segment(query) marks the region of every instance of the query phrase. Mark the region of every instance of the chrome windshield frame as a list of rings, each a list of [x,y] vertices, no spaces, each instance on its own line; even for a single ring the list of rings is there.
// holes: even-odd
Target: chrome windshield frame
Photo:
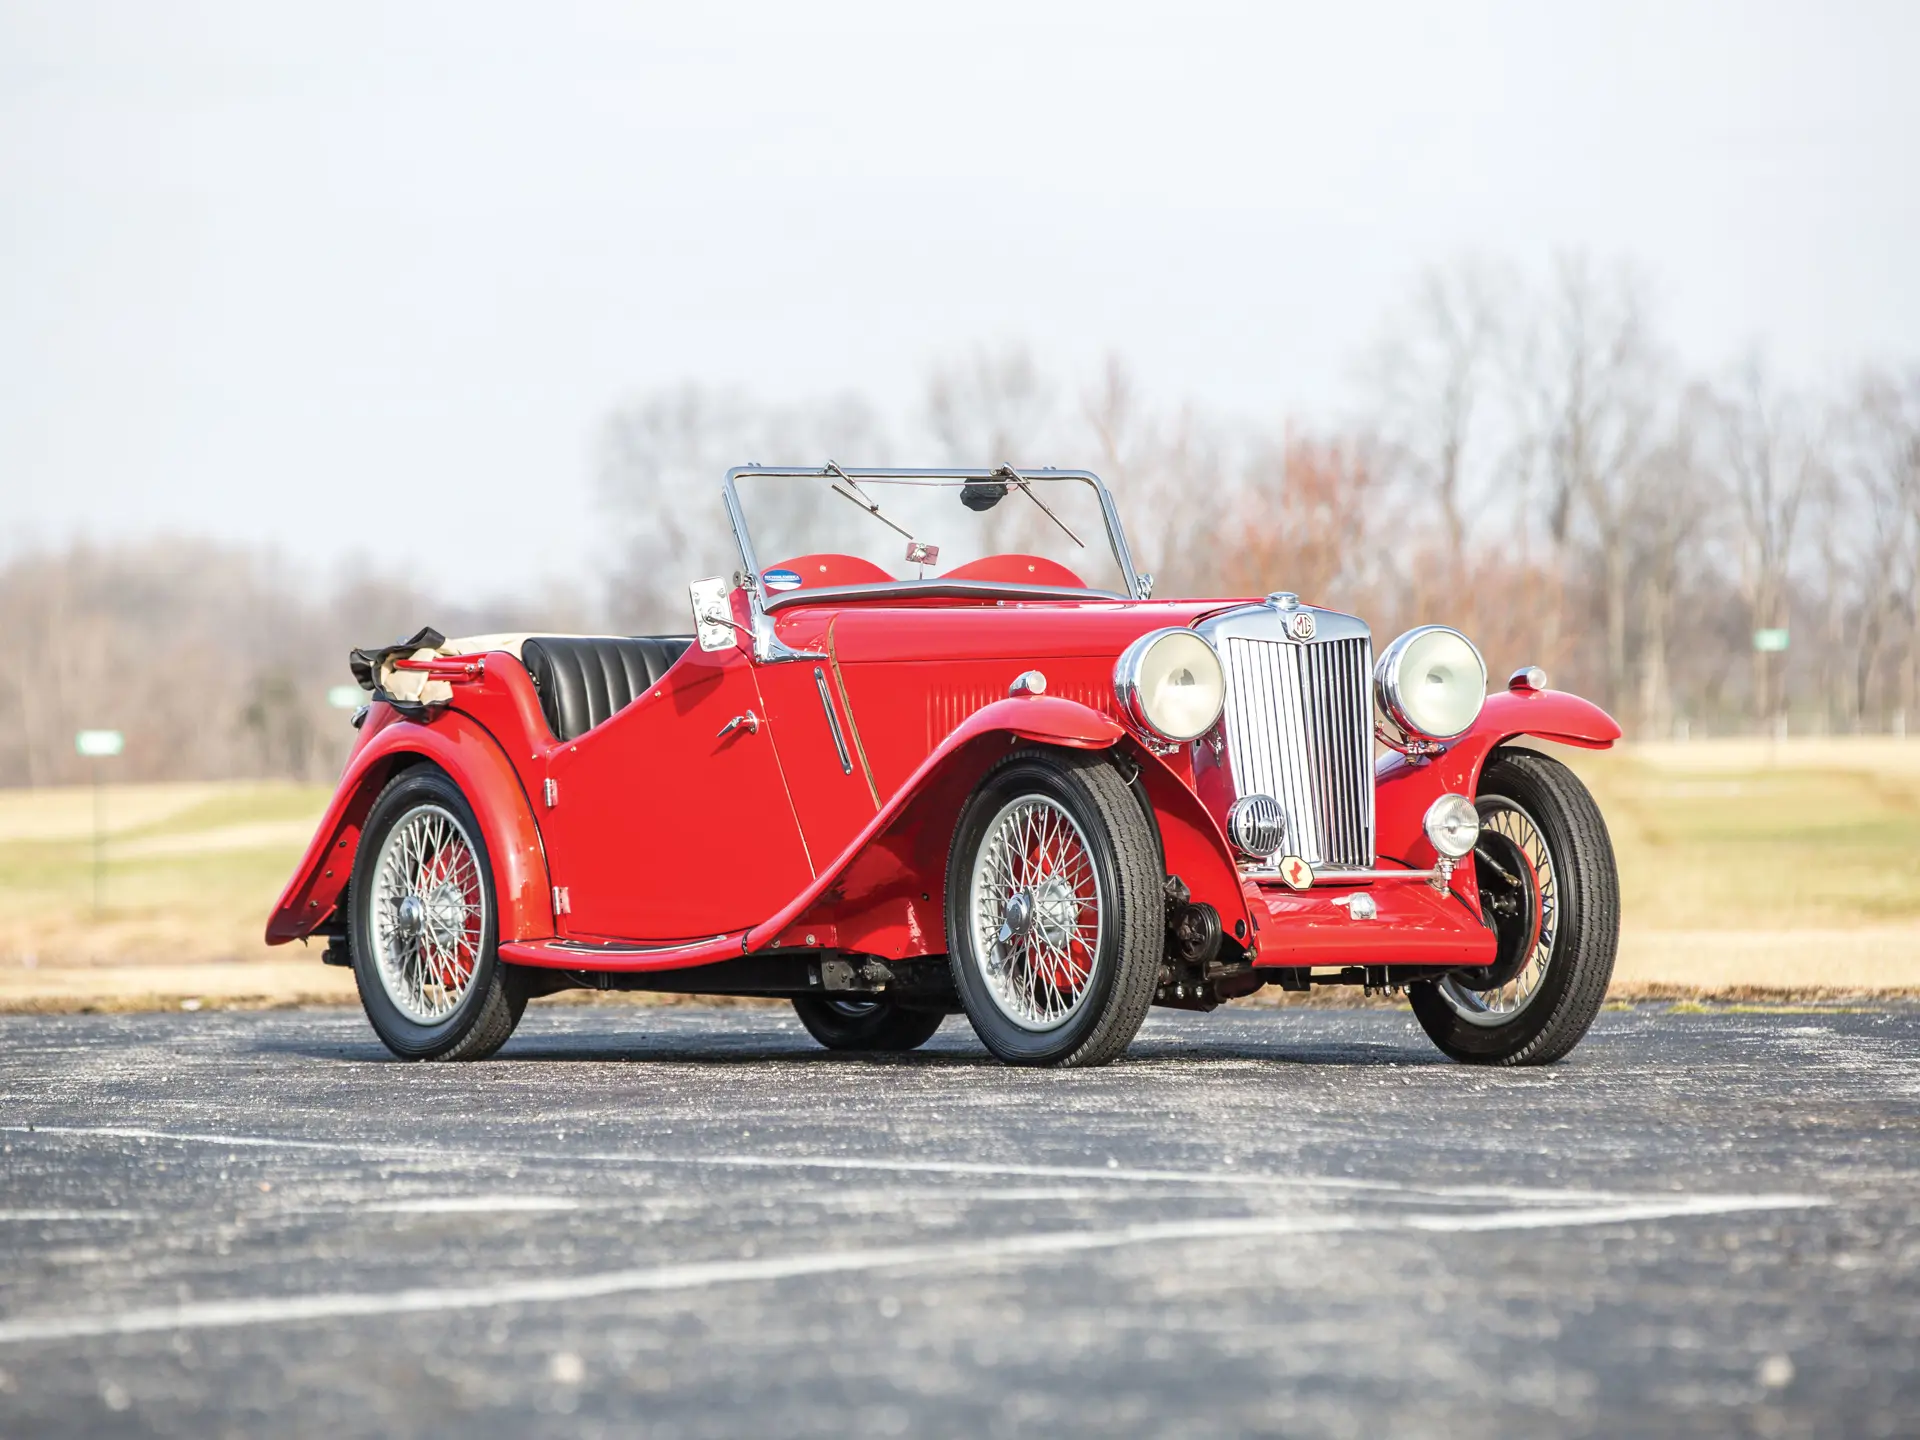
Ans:
[[[773,634],[772,620],[761,583],[760,564],[739,497],[737,483],[741,476],[802,479],[915,480],[974,482],[1015,479],[1074,480],[1090,484],[1097,494],[1110,548],[1128,587],[1125,597],[1101,590],[1080,591],[1074,598],[1141,600],[1146,598],[1112,495],[1098,475],[1091,471],[1044,468],[1037,470],[934,468],[856,468],[829,464],[817,467],[739,466],[728,471],[722,487],[729,520],[744,567],[738,582],[747,592],[753,619],[755,656],[762,661],[802,657],[800,652],[790,652]],[[834,587],[838,594],[851,598],[863,595],[917,593],[921,587],[938,587],[944,583],[936,578],[922,581],[893,581],[883,585]],[[1033,598],[1067,598],[1063,593],[1042,593]]]

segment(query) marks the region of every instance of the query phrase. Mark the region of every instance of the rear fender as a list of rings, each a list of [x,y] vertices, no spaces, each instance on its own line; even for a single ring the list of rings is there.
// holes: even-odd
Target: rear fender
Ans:
[[[1594,703],[1562,691],[1508,691],[1490,695],[1473,727],[1439,756],[1418,763],[1396,754],[1376,767],[1377,847],[1381,857],[1422,869],[1430,868],[1438,858],[1426,838],[1421,823],[1429,806],[1444,793],[1477,795],[1481,773],[1492,752],[1505,742],[1525,736],[1588,749],[1607,749],[1622,736],[1619,723]],[[1457,871],[1455,888],[1471,894],[1470,862]]]
[[[486,729],[470,717],[450,709],[439,713],[428,723],[415,723],[380,714],[391,707],[376,703],[364,729],[372,732],[355,751],[308,849],[269,919],[265,940],[272,946],[313,934],[331,919],[351,876],[365,820],[382,789],[402,768],[421,763],[437,764],[458,785],[478,819],[491,861],[498,914],[498,939],[505,942],[546,937],[554,933],[548,873],[533,810],[512,764]]]

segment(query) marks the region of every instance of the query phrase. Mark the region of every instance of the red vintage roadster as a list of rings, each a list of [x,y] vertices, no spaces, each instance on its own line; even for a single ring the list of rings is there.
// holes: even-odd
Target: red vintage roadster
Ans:
[[[480,1059],[506,1042],[530,997],[573,986],[789,997],[813,1036],[836,1050],[909,1050],[960,1010],[992,1053],[1009,1063],[1093,1065],[1122,1054],[1153,1004],[1203,1010],[1266,986],[1360,985],[1404,992],[1440,1049],[1467,1063],[1546,1064],[1572,1049],[1599,1010],[1615,957],[1619,900],[1613,853],[1599,809],[1571,771],[1517,739],[1606,748],[1621,732],[1607,714],[1524,668],[1490,697],[1480,653],[1454,629],[1422,625],[1374,654],[1366,623],[1279,592],[1254,601],[1151,599],[1105,486],[1090,472],[821,468],[739,467],[722,489],[743,566],[733,577],[692,584],[692,636],[419,635],[352,656],[368,700],[339,790],[267,926],[268,943],[324,936],[328,963],[352,966],[370,1023],[402,1058]]]

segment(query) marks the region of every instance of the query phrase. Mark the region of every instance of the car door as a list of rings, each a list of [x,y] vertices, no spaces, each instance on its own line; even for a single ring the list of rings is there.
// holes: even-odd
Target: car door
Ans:
[[[613,717],[555,752],[548,766],[550,807],[541,816],[552,882],[565,895],[558,931],[565,936],[663,941],[713,936],[749,927],[771,915],[810,883],[812,874],[752,665],[738,647],[709,653],[695,647],[655,686]]]
[[[862,736],[832,652],[833,625],[829,624],[821,641],[821,658],[761,665],[756,670],[792,800],[814,867],[824,870],[876,813],[882,803],[870,770]]]

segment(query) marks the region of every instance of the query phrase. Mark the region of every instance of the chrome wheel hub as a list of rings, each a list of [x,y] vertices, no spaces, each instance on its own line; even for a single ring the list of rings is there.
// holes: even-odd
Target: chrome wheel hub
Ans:
[[[1523,867],[1526,873],[1518,890],[1538,911],[1532,946],[1509,975],[1488,977],[1502,982],[1480,990],[1471,989],[1461,977],[1451,976],[1438,982],[1438,992],[1467,1023],[1491,1027],[1506,1023],[1526,1009],[1539,992],[1552,963],[1558,928],[1559,905],[1557,867],[1540,826],[1525,809],[1503,797],[1483,797],[1479,803],[1482,833],[1497,837],[1502,857]]]
[[[442,806],[427,804],[404,813],[382,843],[373,867],[368,928],[374,964],[382,989],[402,1015],[418,1024],[436,1024],[454,1013],[469,992],[479,963],[486,927],[486,897],[475,846],[461,821]]]
[[[969,901],[974,935],[988,993],[997,1009],[1022,1028],[1038,1032],[1059,1028],[1077,1013],[1089,995],[1103,935],[1104,899],[1085,836],[1063,806],[1044,796],[1027,796],[1008,803],[987,826],[974,862]]]

